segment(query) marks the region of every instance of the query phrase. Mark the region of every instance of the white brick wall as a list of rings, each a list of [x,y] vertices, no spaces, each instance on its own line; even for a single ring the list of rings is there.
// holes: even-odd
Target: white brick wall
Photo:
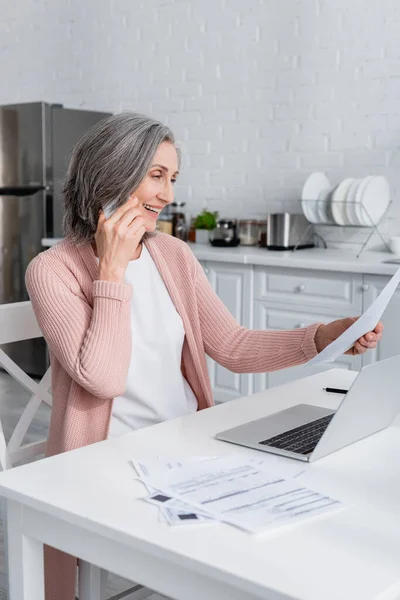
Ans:
[[[69,106],[114,111],[129,109],[145,112],[169,123],[183,145],[185,166],[177,186],[177,196],[188,201],[188,212],[195,213],[205,202],[225,215],[264,215],[268,210],[295,209],[303,181],[313,169],[324,169],[335,184],[343,177],[382,173],[388,176],[395,194],[389,229],[400,233],[400,2],[396,0],[158,0],[72,0],[61,2],[50,0],[21,0],[4,2],[0,14],[0,59],[1,69],[0,104],[41,99]]]

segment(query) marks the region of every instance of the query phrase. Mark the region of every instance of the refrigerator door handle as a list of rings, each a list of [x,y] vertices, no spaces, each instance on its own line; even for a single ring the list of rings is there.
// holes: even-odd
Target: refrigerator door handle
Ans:
[[[6,186],[0,187],[0,196],[10,196],[23,197],[35,194],[40,191],[43,191],[49,187],[37,184],[30,184],[32,185],[10,186]]]

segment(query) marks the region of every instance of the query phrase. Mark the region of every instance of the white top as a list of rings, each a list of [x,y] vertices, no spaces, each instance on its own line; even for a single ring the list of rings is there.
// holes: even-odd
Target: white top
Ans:
[[[188,383],[181,372],[181,356],[185,334],[182,320],[176,310],[159,272],[144,244],[138,260],[130,261],[125,274],[125,282],[133,285],[133,292],[131,306],[132,354],[124,396],[115,397],[110,432],[110,436],[119,435],[197,411],[197,401]]]
[[[208,589],[210,598],[260,599],[337,600],[394,600],[400,593],[378,595],[399,580],[400,548],[400,441],[399,428],[391,427],[311,464],[303,463],[215,440],[215,433],[302,402],[336,409],[341,399],[322,390],[327,386],[347,387],[356,374],[352,371],[333,369],[326,372],[205,410],[134,433],[65,453],[0,473],[0,494],[34,509],[37,513],[28,513],[30,536],[33,526],[48,540],[52,530],[59,549],[69,552],[81,548],[84,539],[88,562],[95,560],[101,546],[109,571],[118,564],[120,576],[128,578],[143,572],[143,583],[170,597],[180,597],[187,582],[196,581],[196,589]],[[163,455],[168,457],[214,456],[237,454],[264,458],[270,462],[272,472],[280,472],[280,466],[295,463],[307,472],[298,479],[311,487],[316,486],[345,502],[349,508],[270,534],[253,536],[231,526],[221,524],[184,526],[172,528],[159,521],[157,508],[141,500],[147,493],[142,483],[136,480],[131,460]],[[34,544],[28,562],[30,566],[37,553],[39,562],[42,550],[39,544]],[[47,515],[57,527],[42,522]],[[153,556],[158,562],[160,569],[154,569]],[[133,564],[140,565],[133,574]],[[18,566],[18,557],[11,563]]]

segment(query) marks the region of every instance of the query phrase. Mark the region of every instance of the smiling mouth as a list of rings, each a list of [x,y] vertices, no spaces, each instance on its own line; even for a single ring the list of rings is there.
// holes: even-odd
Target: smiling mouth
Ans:
[[[154,214],[159,214],[161,211],[161,209],[153,207],[149,205],[145,204],[143,204],[143,207],[148,211],[153,213]]]

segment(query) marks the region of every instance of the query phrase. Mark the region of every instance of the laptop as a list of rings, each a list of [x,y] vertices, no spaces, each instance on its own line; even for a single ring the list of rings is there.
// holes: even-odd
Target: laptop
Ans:
[[[217,439],[262,451],[310,462],[318,459],[388,427],[394,420],[400,411],[399,377],[400,369],[400,354],[393,357],[365,366],[358,374],[337,410],[333,410],[306,404],[299,404],[257,420],[221,432],[216,435]]]

